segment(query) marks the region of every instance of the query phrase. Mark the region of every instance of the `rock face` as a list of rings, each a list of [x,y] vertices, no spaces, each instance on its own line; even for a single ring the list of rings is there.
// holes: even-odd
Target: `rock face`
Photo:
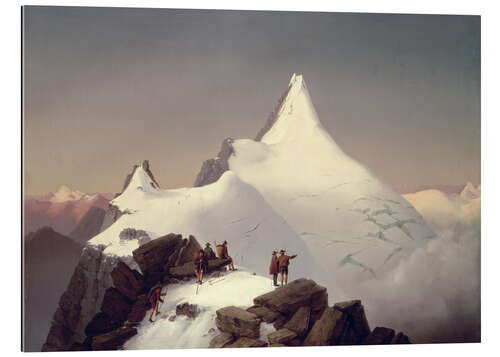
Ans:
[[[229,333],[225,332],[223,332],[212,339],[209,344],[209,348],[222,348],[229,344],[231,344],[234,340],[235,339],[233,335]]]
[[[77,225],[69,235],[73,239],[78,242],[84,244],[90,239],[99,233],[101,229],[106,214],[105,210],[101,208],[96,206],[92,206],[82,218]]]
[[[171,233],[143,245],[133,251],[133,256],[144,275],[151,272],[162,272],[166,261],[168,261],[170,256],[174,253],[177,247],[182,241],[182,235],[175,234]]]
[[[276,331],[268,335],[268,346],[272,347],[289,346],[319,346],[342,345],[381,344],[397,344],[410,343],[409,338],[401,332],[395,335],[394,330],[382,327],[378,327],[371,332],[365,313],[364,308],[360,300],[339,302],[328,308],[328,297],[326,289],[318,285],[314,281],[307,279],[298,279],[283,287],[254,298],[254,306],[249,307],[246,311],[232,306],[217,310],[216,326],[224,333],[213,339],[213,346],[238,347],[260,347],[265,342],[257,340],[260,322],[273,323]],[[236,339],[233,343],[228,342],[232,338]]]
[[[86,246],[83,250],[79,262],[74,271],[71,279],[66,290],[60,298],[58,308],[54,314],[51,326],[45,343],[42,348],[42,351],[60,351],[67,350],[72,346],[74,342],[82,342],[86,339],[85,328],[99,310],[106,290],[112,286],[112,280],[110,274],[119,260],[115,258],[102,254],[102,247]]]
[[[285,323],[283,327],[296,333],[297,335],[302,336],[308,331],[311,311],[311,306],[301,306],[293,315],[291,319],[286,323]]]
[[[145,288],[144,282],[140,273],[135,270],[130,269],[126,264],[121,261],[119,261],[117,265],[111,273],[112,280],[115,288],[128,299],[131,301],[135,301],[140,293],[144,292]]]
[[[117,350],[121,348],[126,341],[132,337],[137,334],[137,329],[130,327],[122,327],[111,332],[93,337],[92,342],[92,350]]]
[[[393,329],[382,327],[376,327],[366,338],[363,342],[364,345],[388,344],[390,344],[393,339],[395,335],[395,331]]]
[[[196,318],[198,316],[199,312],[197,305],[192,305],[188,303],[182,303],[184,304],[177,305],[176,308],[176,315],[184,315],[192,319]]]
[[[195,276],[193,263],[192,261],[180,266],[170,267],[168,271],[169,275],[173,276],[175,278],[189,278]],[[229,264],[231,262],[227,259],[216,259],[208,261],[208,265],[207,272],[211,272],[219,269]]]
[[[284,100],[290,91],[291,85],[289,85],[289,86],[285,92],[283,93],[279,99],[277,104],[273,111],[270,113],[265,124],[263,128],[260,129],[255,138],[255,141],[260,141],[265,134],[269,131],[276,121],[278,117],[278,115],[282,107]]]
[[[106,313],[102,312],[98,312],[86,327],[85,332],[87,336],[91,337],[103,334],[114,330],[120,327],[120,324],[112,320]]]
[[[240,337],[234,342],[225,346],[227,348],[240,348],[259,347],[266,347],[267,343],[263,341],[246,337]]]
[[[125,212],[120,211],[118,207],[111,204],[109,204],[103,219],[103,221],[101,226],[99,232],[101,232],[105,230],[119,219],[124,213]]]
[[[325,307],[324,305],[327,301],[326,296],[327,298],[326,288],[318,285],[313,280],[307,279],[297,279],[289,284],[254,299],[254,304],[258,306],[263,306],[280,313],[285,314],[292,314],[302,306],[313,306],[315,310],[320,310]]]
[[[226,138],[223,142],[219,153],[216,158],[206,160],[202,165],[200,172],[198,174],[193,187],[198,187],[210,184],[217,181],[223,173],[229,169],[228,160],[230,156],[234,153],[234,149],[232,146],[234,139],[230,138]]]
[[[289,342],[294,339],[297,335],[296,333],[285,328],[278,330],[268,335],[268,340],[270,344],[285,344]]]
[[[236,336],[240,337],[259,338],[259,333],[260,321],[256,315],[235,306],[229,306],[216,311],[216,325],[221,331],[230,333]]]
[[[143,320],[146,313],[151,307],[149,302],[147,298],[147,295],[143,294],[143,295],[138,296],[137,300],[132,307],[130,312],[127,317],[127,325],[133,326],[139,324]]]
[[[249,308],[248,307],[247,311],[256,315],[263,321],[267,323],[271,323],[275,321],[280,315],[280,313],[271,310],[265,307],[259,306],[253,306]]]

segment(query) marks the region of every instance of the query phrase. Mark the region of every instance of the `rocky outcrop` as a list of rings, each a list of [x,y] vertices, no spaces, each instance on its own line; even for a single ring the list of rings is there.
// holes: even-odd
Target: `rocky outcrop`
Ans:
[[[225,332],[223,332],[212,339],[209,344],[209,348],[222,348],[232,343],[235,339],[233,335],[229,333]]]
[[[99,310],[106,290],[112,286],[111,272],[117,263],[117,259],[113,257],[107,256],[102,253],[103,247],[86,246],[83,250],[79,261],[74,271],[68,287],[60,298],[57,310],[54,314],[49,332],[45,343],[42,348],[42,351],[58,351],[67,350],[76,342],[82,343],[86,339],[85,328]]]
[[[93,350],[116,350],[121,349],[124,343],[132,337],[137,334],[137,329],[130,327],[122,327],[111,332],[93,337],[91,346]]]
[[[260,321],[256,315],[235,306],[230,306],[217,310],[216,325],[221,331],[230,333],[236,336],[240,337],[259,338],[259,333]]]
[[[259,347],[266,347],[267,343],[263,341],[246,337],[240,337],[234,342],[225,346],[225,348],[240,348]]]
[[[182,242],[182,235],[171,233],[151,241],[151,242],[145,244],[133,251],[133,257],[139,266],[143,274],[159,272],[163,272],[165,264],[174,253]]]
[[[255,298],[253,303],[258,306],[263,306],[280,313],[285,314],[291,314],[298,310],[302,306],[310,306],[315,310],[320,310],[326,306],[327,298],[326,288],[318,285],[312,279],[298,279],[285,286],[268,293]]]
[[[175,266],[179,266],[193,261],[201,248],[200,244],[198,242],[194,236],[190,235],[188,239],[183,241],[183,243],[180,249],[177,257],[175,261]]]
[[[285,328],[276,331],[268,335],[268,340],[270,344],[285,344],[289,342],[294,339],[297,335],[296,333]]]
[[[190,278],[195,276],[193,262],[191,261],[181,266],[177,266],[169,268],[168,272],[172,277],[181,279],[186,278]],[[208,266],[207,271],[208,273],[214,271],[218,270],[229,264],[231,260],[225,259],[214,259],[208,261]]]
[[[199,311],[197,305],[193,305],[188,303],[182,303],[184,304],[177,305],[176,308],[176,315],[182,315],[187,316],[187,317],[192,319],[196,318],[199,314]]]
[[[200,246],[194,236],[184,240],[181,235],[169,234],[141,246],[133,252],[134,259],[144,274],[131,268],[117,257],[103,254],[103,247],[89,245],[85,247],[67,289],[60,299],[58,308],[54,315],[50,330],[42,351],[89,350],[94,348],[89,339],[105,334],[110,334],[119,329],[126,327],[133,327],[141,322],[150,306],[146,294],[150,287],[159,282],[169,283],[178,282],[168,271],[173,263],[186,261],[192,273],[194,255],[192,251]],[[219,266],[226,262],[215,262],[211,266]],[[114,334],[107,337],[117,338]],[[122,337],[121,332],[114,332]]]
[[[216,325],[223,333],[213,338],[210,346],[219,347],[260,347],[264,345],[272,347],[291,346],[318,346],[341,345],[381,344],[397,344],[410,343],[409,337],[402,333],[395,334],[394,330],[382,327],[378,327],[371,331],[365,314],[364,308],[360,300],[355,300],[340,302],[328,307],[328,297],[326,289],[309,279],[298,279],[285,286],[270,292],[254,298],[254,305],[246,310],[231,306],[217,310]],[[260,322],[273,323],[276,330],[267,336],[267,343],[259,340]]]
[[[278,100],[278,102],[274,109],[269,115],[263,128],[260,129],[255,138],[255,141],[261,141],[261,140],[265,134],[269,131],[276,121],[283,105],[283,103],[290,90],[291,86],[290,84],[287,89],[281,96]]]
[[[104,216],[102,224],[100,228],[99,232],[101,232],[105,230],[114,223],[124,214],[117,206],[113,205],[110,203],[108,207]]]
[[[210,184],[217,181],[222,175],[225,171],[229,170],[229,166],[228,161],[229,157],[234,154],[234,149],[232,145],[234,139],[230,138],[226,138],[223,142],[219,153],[216,158],[209,159],[203,162],[201,169],[196,178],[194,185],[194,187],[198,187]]]

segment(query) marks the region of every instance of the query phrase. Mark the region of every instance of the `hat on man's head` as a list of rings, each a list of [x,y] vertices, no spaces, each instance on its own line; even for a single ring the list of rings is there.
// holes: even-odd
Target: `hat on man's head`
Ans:
[[[273,256],[275,254],[277,254],[277,252],[278,251],[274,250],[272,252]]]
[[[211,245],[208,241],[206,244],[207,247]]]
[[[280,254],[284,254],[285,252],[286,251],[282,249],[281,251],[280,249]]]
[[[224,240],[223,244],[227,244],[227,242],[228,241]]]

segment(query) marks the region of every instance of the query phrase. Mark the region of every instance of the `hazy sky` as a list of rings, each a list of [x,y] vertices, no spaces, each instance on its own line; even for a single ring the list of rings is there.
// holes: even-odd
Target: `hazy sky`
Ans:
[[[369,168],[387,184],[459,184],[469,180],[478,183],[480,179],[480,18],[476,16],[378,15],[372,14],[264,12],[49,7],[26,7],[24,12],[25,40],[25,110],[24,133],[26,194],[38,194],[53,191],[62,184],[88,192],[118,192],[133,164],[148,158],[161,187],[191,186],[203,161],[216,155],[224,137],[254,138],[287,85],[292,72],[303,73],[321,121],[343,150]]]

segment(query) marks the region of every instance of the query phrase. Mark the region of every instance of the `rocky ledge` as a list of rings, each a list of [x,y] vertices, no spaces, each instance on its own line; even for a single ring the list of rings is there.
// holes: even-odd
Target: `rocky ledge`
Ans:
[[[328,297],[326,289],[309,279],[298,279],[285,286],[253,299],[255,305],[245,310],[239,307],[231,306],[217,310],[216,325],[220,333],[212,339],[209,346],[213,348],[258,347],[302,346],[360,345],[377,344],[410,344],[410,339],[402,332],[397,333],[392,329],[384,327],[377,327],[371,331],[368,323],[363,306],[360,300],[355,300],[336,303],[332,307],[328,307]],[[267,336],[267,341],[260,339],[260,326],[261,322],[272,323],[276,330]]]

